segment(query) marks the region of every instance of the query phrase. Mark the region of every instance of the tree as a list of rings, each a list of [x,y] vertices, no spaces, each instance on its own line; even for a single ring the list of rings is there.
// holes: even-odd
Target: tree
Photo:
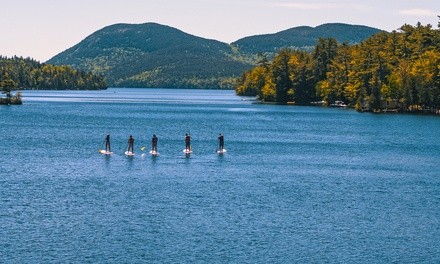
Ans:
[[[266,69],[269,69],[269,65],[270,65],[268,58],[264,54],[260,53],[258,55],[259,59],[257,63],[258,66],[263,67]]]
[[[439,104],[440,82],[439,68],[440,62],[440,53],[430,50],[428,50],[421,55],[420,58],[415,61],[412,66],[411,72],[411,76],[413,80],[418,91],[418,104],[422,105],[426,108],[431,108],[435,109]]]
[[[7,74],[4,74],[2,79],[3,79],[1,83],[0,82],[0,86],[2,89],[2,93],[5,94],[9,101],[12,96],[12,92],[17,85]]]
[[[314,66],[313,73],[316,79],[316,83],[323,80],[326,79],[326,74],[329,70],[328,68],[331,62],[337,55],[338,46],[337,41],[333,38],[319,38],[312,55],[312,57],[314,62]]]
[[[288,101],[288,94],[289,90],[293,89],[292,80],[290,79],[289,62],[293,52],[289,49],[282,49],[279,53],[275,58],[271,66],[271,70],[273,75],[273,82],[275,87],[276,95],[276,103],[286,104]]]
[[[312,72],[312,66],[311,59],[310,55],[305,52],[295,51],[289,62],[291,77],[293,84],[293,96],[295,104],[306,105],[310,104],[310,102],[317,100],[316,91],[313,73]]]
[[[354,106],[359,110],[367,109],[380,111],[385,102],[399,102],[391,106],[404,111],[421,108],[435,110],[440,107],[440,30],[433,30],[431,25],[424,26],[419,22],[415,27],[410,25],[403,25],[399,31],[377,33],[360,44],[350,46],[346,44],[338,45],[334,39],[319,39],[314,51],[310,54],[303,52],[288,50],[281,50],[269,66],[263,63],[245,76],[245,83],[256,89],[264,100],[285,103],[293,98],[296,103],[303,104],[312,101],[314,92],[321,99],[329,103],[339,100],[348,101],[349,105]],[[258,67],[267,69],[264,73]]]
[[[261,67],[256,67],[253,69],[244,73],[236,90],[236,93],[239,95],[254,96],[258,95],[261,99],[262,97],[261,91],[264,86],[266,82],[267,69],[264,67],[259,66]]]
[[[77,71],[67,66],[57,66],[46,64],[41,64],[29,58],[16,57],[10,58],[0,57],[0,81],[2,81],[3,75],[7,75],[15,84],[14,88],[23,89],[79,89],[104,89],[108,87],[103,76],[93,74],[86,72],[83,74],[77,74]],[[85,85],[79,86],[80,82]]]
[[[9,104],[12,102],[12,92],[17,85],[6,73],[5,75],[3,75],[1,83],[0,81],[0,86],[2,90],[2,93],[6,95],[6,103]]]

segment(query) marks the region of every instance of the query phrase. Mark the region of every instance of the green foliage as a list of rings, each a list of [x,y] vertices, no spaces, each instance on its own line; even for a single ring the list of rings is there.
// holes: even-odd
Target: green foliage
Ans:
[[[289,90],[293,90],[293,85],[290,72],[289,63],[290,59],[293,54],[292,50],[286,49],[282,49],[279,53],[275,58],[271,65],[272,80],[275,86],[276,96],[276,100],[278,103],[285,104],[288,102],[288,96]]]
[[[350,44],[359,43],[374,34],[380,31],[379,29],[364,26],[352,25],[337,23],[331,23],[318,26],[314,28],[306,26],[297,27],[289,29],[273,34],[258,35],[244,38],[232,43],[232,45],[236,47],[241,51],[245,53],[275,53],[285,48],[298,49],[309,51],[313,49],[316,44],[317,39],[322,38],[326,39],[335,38],[338,42],[342,43],[346,42]]]
[[[281,39],[286,39],[284,47],[293,47],[304,48],[300,41],[295,41],[304,37],[293,29],[278,35],[269,36],[270,40],[267,46],[249,51],[246,45],[241,45],[242,41],[238,41],[231,45],[214,40],[206,39],[187,34],[177,29],[153,23],[146,23],[137,25],[123,24],[112,25],[94,33],[78,44],[52,58],[47,62],[58,65],[69,65],[77,69],[81,69],[104,75],[111,86],[120,87],[148,87],[233,89],[235,85],[234,79],[239,78],[241,74],[255,66],[269,65],[269,61],[256,50],[260,50],[263,54],[270,53],[270,59],[282,47],[278,45]],[[378,30],[365,27],[339,24],[330,24],[317,27],[315,32],[307,37],[309,46],[313,46],[317,39],[323,35],[329,35],[340,34],[342,39],[352,42],[359,42]],[[257,38],[252,38],[245,43],[254,44],[258,46],[262,45]],[[242,94],[252,94],[248,88]]]
[[[105,75],[110,85],[117,87],[154,87],[177,88],[206,88],[229,89],[235,85],[233,79],[238,77],[240,73],[253,66],[233,51],[230,45],[218,41],[205,39],[187,34],[177,29],[153,23],[147,23],[138,25],[122,24],[112,25],[96,32],[75,46],[49,60],[49,62],[58,65],[63,64],[70,65],[76,68],[88,70]]]
[[[56,66],[48,64],[41,64],[38,62],[29,58],[15,57],[11,58],[1,57],[0,55],[0,83],[3,90],[7,89],[11,90],[18,89],[42,89],[55,90],[76,89],[87,90],[106,89],[107,85],[103,76],[93,74],[83,71],[76,70],[68,66]]]
[[[0,81],[0,86],[2,89],[2,93],[6,95],[8,97],[6,98],[11,98],[11,94],[12,90],[18,85],[11,79],[10,79],[7,73],[4,73],[3,76],[1,83]]]
[[[21,104],[21,93],[19,93],[15,96],[12,95],[12,92],[17,85],[9,76],[7,72],[2,70],[0,74],[0,88],[2,92],[2,93],[6,95],[6,98],[0,98],[0,104]]]
[[[315,87],[317,82],[324,78],[330,62],[332,58],[336,56],[337,48],[336,40],[330,39],[320,39],[315,50],[310,54],[303,51],[296,51],[289,49],[284,49],[280,51],[273,61],[265,66],[259,66],[250,71],[246,72],[238,81],[236,91],[240,95],[247,95],[254,94],[258,95],[261,100],[268,102],[276,102],[282,104],[294,101],[298,104],[307,104],[317,99]]]
[[[320,39],[315,48],[310,54],[305,53],[280,51],[269,67],[269,71],[260,79],[270,80],[274,85],[277,96],[263,99],[268,100],[273,100],[280,103],[286,103],[285,98],[281,97],[279,91],[293,90],[294,101],[298,104],[306,104],[314,100],[323,100],[330,104],[338,100],[344,101],[358,110],[365,110],[380,111],[385,108],[393,108],[405,111],[421,110],[426,111],[434,111],[440,107],[440,30],[434,30],[431,25],[424,26],[419,23],[415,26],[403,25],[399,32],[380,32],[372,36],[360,44],[350,46],[346,43],[338,45],[334,39]],[[240,85],[249,84],[246,90],[254,90],[257,95],[262,85],[254,86],[248,81],[249,75],[245,75],[238,81],[237,94],[243,93]],[[287,79],[284,65],[285,57],[289,57],[289,66],[288,73],[290,81]],[[314,88],[318,97],[312,97]]]

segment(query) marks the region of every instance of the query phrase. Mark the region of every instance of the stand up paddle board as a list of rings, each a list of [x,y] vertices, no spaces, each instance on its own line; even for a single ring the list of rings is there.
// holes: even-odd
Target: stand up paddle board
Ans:
[[[194,152],[190,149],[191,150],[185,149],[184,148],[183,153],[188,154],[190,154]]]
[[[223,154],[227,152],[227,150],[225,149],[221,149],[217,150],[218,155],[219,154]]]
[[[159,154],[157,151],[153,151],[153,150],[149,152],[152,156],[158,156]]]
[[[131,157],[136,155],[134,153],[130,151],[131,152],[127,151],[125,153],[126,156],[130,156]]]
[[[114,152],[103,150],[99,150],[99,153],[105,155],[112,155],[113,153]]]

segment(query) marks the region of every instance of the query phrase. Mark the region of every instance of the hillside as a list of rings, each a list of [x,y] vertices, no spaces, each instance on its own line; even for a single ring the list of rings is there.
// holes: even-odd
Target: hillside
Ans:
[[[40,89],[49,90],[92,90],[107,89],[107,84],[103,76],[80,70],[73,69],[72,67],[66,66],[59,66],[47,64],[42,64],[30,58],[15,57],[9,58],[0,56],[0,88],[5,88],[5,86],[12,90]]]
[[[110,85],[124,87],[167,87],[200,88],[230,88],[232,82],[232,78],[252,66],[235,59],[231,56],[232,52],[230,45],[214,40],[210,40],[194,36],[173,28],[153,23],[135,25],[118,24],[107,27],[92,34],[78,44],[47,61],[54,64],[66,64],[74,67],[105,74]]]
[[[118,24],[106,27],[92,34],[76,45],[50,59],[48,63],[59,65],[68,65],[79,69],[86,70],[105,75],[110,86],[121,87],[148,87],[232,89],[238,76],[254,66],[258,53],[262,52],[273,53],[283,47],[297,47],[314,46],[319,37],[332,37],[338,40],[353,43],[361,41],[379,30],[366,27],[340,24],[327,24],[315,28],[305,27],[294,28],[274,34],[250,37],[236,41],[232,45],[191,35],[174,28],[154,23],[143,24]]]
[[[334,39],[320,39],[311,53],[296,50],[282,49],[270,63],[258,65],[251,70],[245,72],[237,83],[236,92],[241,95],[254,95],[266,102],[275,102],[281,104],[294,103],[300,105],[306,105],[318,102],[339,107],[343,105],[355,108],[360,111],[389,112],[440,113],[440,30],[417,23],[416,27],[406,24],[397,31],[377,33],[365,40],[361,44],[349,45],[338,45]]]
[[[339,23],[330,23],[318,26],[314,28],[306,26],[296,27],[273,34],[269,34],[246,37],[230,44],[236,47],[242,52],[249,53],[253,53],[276,52],[283,48],[297,48],[305,50],[311,50],[316,44],[318,38],[335,38],[339,44],[346,42],[349,44],[359,43],[374,34],[379,32],[379,29],[364,26],[343,24]]]

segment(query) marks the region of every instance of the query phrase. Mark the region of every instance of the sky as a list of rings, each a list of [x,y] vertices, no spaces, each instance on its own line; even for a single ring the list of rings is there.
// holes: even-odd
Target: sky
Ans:
[[[430,24],[437,28],[440,12],[440,0],[334,0],[330,1],[318,0],[309,1],[305,0],[0,0],[0,55],[10,57],[14,55],[33,58],[43,62],[78,43],[92,33],[106,26],[118,23],[139,23],[154,22],[173,27],[197,36],[230,43],[246,36],[273,33],[297,26],[316,26],[326,23],[343,23],[369,26],[389,31],[395,30],[405,24],[415,25],[418,21],[425,25]]]

